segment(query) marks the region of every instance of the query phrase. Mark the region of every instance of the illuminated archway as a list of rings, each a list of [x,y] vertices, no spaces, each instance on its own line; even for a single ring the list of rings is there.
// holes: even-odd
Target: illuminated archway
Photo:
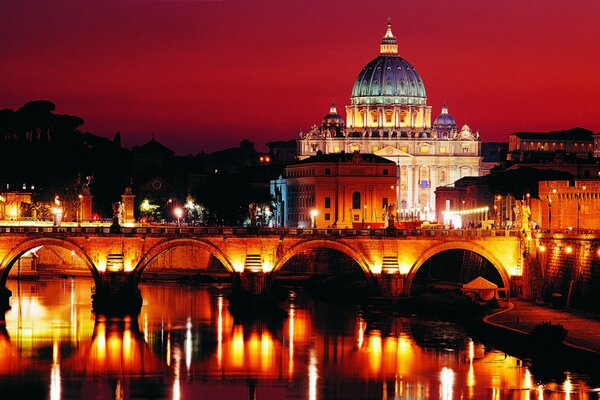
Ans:
[[[98,281],[99,277],[99,273],[93,262],[87,254],[84,249],[66,239],[50,238],[36,238],[23,241],[13,248],[4,258],[0,264],[0,285],[6,285],[6,281],[11,270],[17,260],[28,251],[37,247],[44,246],[54,246],[63,248],[69,251],[71,251],[81,259],[90,271],[95,281]]]
[[[321,248],[336,250],[346,255],[359,265],[367,278],[367,281],[371,281],[373,277],[372,273],[367,262],[362,255],[349,246],[340,242],[330,240],[317,239],[301,242],[293,246],[284,253],[277,261],[273,269],[273,273],[279,271],[285,264],[288,261],[293,257],[307,250],[315,250]]]
[[[149,249],[147,253],[142,257],[134,269],[133,274],[136,280],[139,280],[143,272],[154,259],[161,254],[169,250],[179,247],[186,246],[198,248],[207,252],[211,255],[218,259],[228,272],[235,273],[233,266],[222,251],[212,244],[198,239],[193,239],[183,238],[181,239],[173,239],[162,242]]]
[[[510,280],[507,270],[497,258],[490,252],[480,245],[470,242],[453,241],[449,242],[444,242],[425,251],[415,262],[408,273],[404,290],[405,295],[410,295],[414,278],[418,270],[430,259],[434,256],[448,250],[460,250],[469,251],[475,253],[491,264],[499,274],[503,284],[502,288],[508,292],[510,288]]]

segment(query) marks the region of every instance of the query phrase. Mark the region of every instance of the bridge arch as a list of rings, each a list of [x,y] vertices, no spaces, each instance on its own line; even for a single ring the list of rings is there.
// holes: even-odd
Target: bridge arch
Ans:
[[[289,248],[277,261],[272,272],[274,273],[278,271],[293,257],[306,250],[311,250],[321,248],[336,250],[345,254],[357,263],[365,274],[369,283],[372,281],[373,275],[366,260],[361,254],[351,247],[341,242],[332,240],[322,239],[314,239],[300,242]]]
[[[138,281],[146,267],[159,255],[171,249],[182,246],[189,246],[199,248],[208,252],[219,260],[227,270],[234,275],[235,271],[231,263],[223,252],[217,247],[210,242],[198,239],[186,238],[179,238],[177,239],[169,239],[155,245],[146,252],[139,261],[133,271],[134,278]]]
[[[28,251],[39,246],[57,246],[73,252],[82,259],[90,271],[96,283],[99,279],[99,273],[93,262],[84,249],[67,239],[42,237],[39,238],[27,239],[13,247],[0,263],[0,285],[5,286],[10,271],[17,260]]]
[[[506,267],[489,251],[482,246],[476,243],[465,241],[449,241],[437,245],[428,249],[420,255],[413,265],[408,273],[405,286],[404,287],[404,294],[409,296],[412,288],[413,280],[417,272],[423,265],[427,261],[432,257],[444,251],[451,250],[463,250],[475,253],[491,263],[493,267],[497,270],[502,280],[504,287],[507,292],[510,288],[510,279]]]

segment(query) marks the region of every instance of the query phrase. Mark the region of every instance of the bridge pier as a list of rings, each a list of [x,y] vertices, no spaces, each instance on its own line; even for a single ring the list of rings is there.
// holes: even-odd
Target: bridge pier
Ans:
[[[386,298],[396,298],[402,296],[404,292],[405,277],[397,273],[391,274],[383,273],[376,276],[376,280],[378,285],[378,296]]]
[[[109,315],[136,315],[140,313],[142,302],[142,296],[137,284],[137,281],[131,273],[121,272],[106,272],[100,274],[95,283],[96,285],[93,290],[92,299],[92,306],[93,310],[96,314]]]
[[[12,294],[12,290],[11,292],[6,286],[0,286],[0,313],[4,313],[10,309],[10,298]]]

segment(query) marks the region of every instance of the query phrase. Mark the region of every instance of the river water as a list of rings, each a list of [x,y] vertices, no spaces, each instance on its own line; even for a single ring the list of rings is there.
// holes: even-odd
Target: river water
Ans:
[[[6,330],[0,329],[0,399],[7,399],[315,399],[595,399],[599,396],[587,377],[567,372],[554,381],[540,382],[522,361],[470,338],[462,329],[453,324],[416,318],[371,319],[365,316],[359,306],[322,303],[294,291],[281,305],[288,313],[288,318],[266,321],[235,321],[229,312],[227,298],[219,287],[172,284],[141,284],[144,305],[138,318],[114,319],[96,318],[91,311],[90,280],[77,278],[43,281],[9,281],[12,309],[6,313]]]

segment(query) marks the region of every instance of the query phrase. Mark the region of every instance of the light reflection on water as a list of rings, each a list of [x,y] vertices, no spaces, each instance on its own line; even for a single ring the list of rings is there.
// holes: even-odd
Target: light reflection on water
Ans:
[[[217,288],[176,285],[142,285],[144,305],[138,318],[112,319],[94,318],[90,308],[90,280],[23,281],[18,289],[15,281],[9,281],[12,308],[6,315],[6,329],[0,329],[0,384],[3,399],[12,397],[53,399],[80,398],[140,399],[144,398],[189,399],[200,397],[230,399],[279,399],[283,398],[338,399],[597,399],[597,395],[580,376],[566,374],[562,381],[542,382],[519,360],[472,340],[453,324],[403,318],[368,320],[356,306],[318,303],[295,293],[282,305],[289,314],[286,320],[236,323],[227,308],[227,299]]]

